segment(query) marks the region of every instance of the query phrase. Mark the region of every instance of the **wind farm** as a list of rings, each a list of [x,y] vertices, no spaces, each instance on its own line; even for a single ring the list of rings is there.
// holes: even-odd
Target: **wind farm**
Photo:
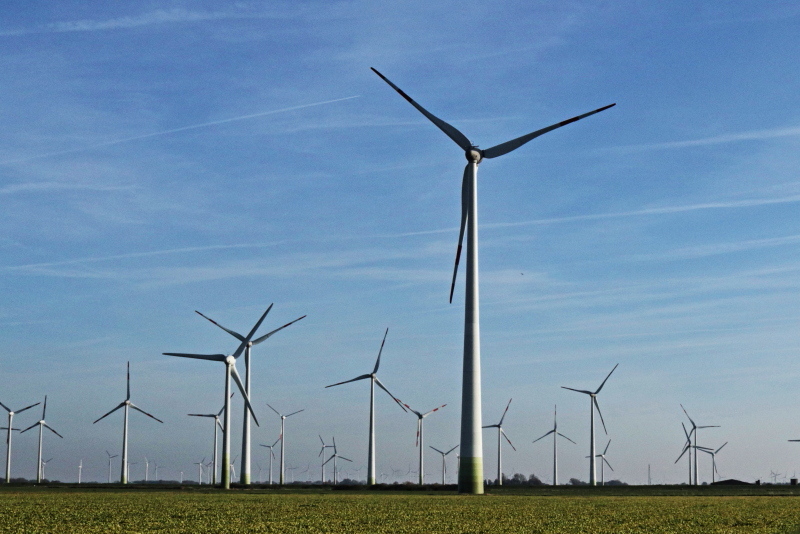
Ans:
[[[736,0],[725,5],[548,3],[533,5],[462,3],[375,6],[362,1],[265,6],[250,2],[226,4],[107,4],[92,10],[69,0],[57,8],[9,5],[1,23],[4,136],[0,148],[0,271],[2,275],[0,385],[6,465],[0,508],[12,531],[134,529],[229,528],[369,532],[377,529],[417,531],[587,531],[653,531],[678,523],[700,532],[792,532],[800,433],[791,393],[797,380],[800,198],[796,162],[800,101],[795,83],[798,10],[784,3],[757,5]]]

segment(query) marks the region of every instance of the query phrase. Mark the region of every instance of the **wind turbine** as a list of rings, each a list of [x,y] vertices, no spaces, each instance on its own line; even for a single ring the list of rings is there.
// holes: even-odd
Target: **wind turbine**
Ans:
[[[269,485],[273,485],[273,478],[272,474],[273,470],[273,460],[275,456],[273,449],[277,443],[281,440],[280,435],[272,445],[261,444],[260,446],[264,447],[269,449],[269,459],[270,463],[269,472]]]
[[[718,428],[720,425],[710,425],[700,426],[696,425],[685,409],[681,404],[682,409],[689,420],[692,426],[692,430],[689,434],[694,436],[694,441],[693,448],[695,449],[694,456],[694,485],[698,485],[698,476],[697,443],[697,430],[704,428]]]
[[[111,461],[112,459],[117,457],[119,455],[111,455],[106,449],[106,451],[108,458],[108,482],[110,485],[111,481]]]
[[[306,317],[305,315],[294,320],[252,341],[246,338],[240,334],[221,325],[198,311],[195,312],[237,339],[241,342],[246,343],[244,355],[245,359],[245,390],[249,396],[251,393],[251,375],[250,352],[252,347],[261,343],[279,331]],[[245,484],[250,484],[251,470],[251,438],[250,419],[248,416],[248,410],[245,406],[243,416],[242,445],[242,452],[241,473],[240,483]],[[274,305],[272,303],[263,315],[266,316]]]
[[[590,396],[590,485],[596,486],[595,445],[594,416],[594,409],[596,408],[601,420],[605,433],[607,434],[606,427],[596,397],[602,389],[609,378],[619,364],[616,364],[597,390],[593,392],[585,390],[580,390],[562,386],[562,388],[586,394]]]
[[[43,429],[46,428],[48,429],[59,437],[63,439],[63,437],[45,422],[45,418],[47,399],[45,395],[42,417],[38,422],[21,431],[20,433],[24,433],[29,430],[38,425],[39,429],[38,454],[37,459],[37,483],[41,483],[43,477],[42,462]]]
[[[291,413],[287,415],[284,415],[279,412],[273,407],[267,403],[267,406],[275,412],[281,419],[281,433],[279,438],[281,442],[280,459],[279,484],[284,486],[284,461],[285,439],[285,419],[300,412],[304,411],[304,409],[299,410]]]
[[[15,414],[21,413],[40,404],[39,402],[16,411],[12,410],[0,402],[0,406],[8,412],[7,443],[6,468],[6,473],[5,482],[9,484],[11,475],[10,473],[11,467],[11,445],[12,431],[20,429],[13,429],[13,418]]]
[[[148,457],[144,457],[145,463],[145,469],[146,467],[145,474],[145,478],[144,480],[146,484],[148,482],[149,474],[149,462],[147,458]]]
[[[483,428],[498,428],[498,458],[497,471],[498,469],[497,481],[498,485],[502,485],[502,441],[501,436],[505,438],[512,447],[513,451],[517,451],[513,444],[502,429],[503,421],[509,408],[510,404],[513,399],[510,399],[506,407],[498,424],[484,426]]]
[[[221,415],[225,409],[224,405],[217,414],[186,414],[189,416],[212,418],[214,419],[214,430],[213,463],[213,479],[212,484],[217,485],[217,474],[218,470],[217,467],[218,445],[218,428],[224,430],[219,420]],[[231,393],[231,398],[235,393]]]
[[[139,408],[130,401],[131,396],[130,385],[130,362],[127,363],[127,394],[126,399],[113,409],[93,422],[94,424],[121,408],[124,408],[123,441],[121,467],[121,484],[128,484],[127,468],[128,450],[128,421],[129,407],[161,423],[164,422]],[[145,479],[148,478],[146,473]]]
[[[78,470],[78,484],[82,483],[81,482],[82,470],[82,458],[79,463]]]
[[[423,461],[424,455],[423,456],[424,446],[424,427],[423,423],[424,418],[433,413],[446,406],[448,404],[444,404],[425,413],[421,413],[413,409],[407,404],[403,403],[403,405],[410,411],[417,416],[418,420],[417,429],[417,437],[415,445],[419,448],[419,485],[423,485],[424,483]]]
[[[198,484],[202,486],[202,478],[203,468],[205,460],[205,456],[200,462],[194,462],[194,465],[198,465],[199,475],[198,480]]]
[[[434,450],[440,454],[442,458],[442,485],[446,485],[446,464],[445,457],[450,453],[454,451],[460,445],[457,445],[452,448],[446,452],[444,452],[434,447],[429,446]]]
[[[716,454],[729,442],[726,442],[716,450],[711,450],[704,447],[699,449],[701,451],[711,455],[712,459],[712,485],[715,481],[715,474],[718,474],[718,471],[716,467],[715,458]]]
[[[459,468],[459,493],[483,493],[483,457],[481,427],[481,391],[478,271],[477,177],[478,166],[483,159],[489,159],[505,155],[541,135],[614,106],[613,104],[595,110],[552,125],[484,150],[480,149],[456,128],[427,111],[374,68],[374,72],[449,137],[464,151],[468,162],[463,175],[461,197],[462,208],[460,230],[450,293],[450,303],[453,295],[465,230],[467,234],[467,253],[462,406],[461,439],[463,461]]]
[[[335,438],[336,437],[332,438],[333,442],[333,448],[334,450],[333,455],[326,460],[323,465],[327,463],[333,459],[333,468],[334,472],[333,481],[333,485],[337,485],[337,474],[338,476],[336,460],[338,458],[349,462],[353,462],[351,460],[339,455],[338,454],[335,442]]]
[[[323,455],[326,448],[333,448],[333,445],[326,445],[319,434],[319,438],[322,444],[322,446],[318,457],[322,457],[321,470],[321,484],[324,485],[325,483],[325,464],[327,463]]]
[[[50,458],[50,459],[42,461],[41,464],[41,473],[42,479],[45,479],[46,481],[45,474],[45,469],[46,465],[54,458]]]
[[[376,376],[379,366],[382,352],[388,332],[387,328],[382,342],[380,347],[378,356],[372,373],[361,375],[353,379],[326,386],[326,388],[332,387],[347,383],[366,379],[370,379],[370,412],[369,435],[368,460],[368,468],[367,485],[375,485],[375,433],[374,429],[375,425],[374,402],[374,387],[376,383],[382,389],[405,411],[407,410],[398,399],[392,394],[387,389]]]
[[[601,458],[601,485],[604,486],[604,465],[608,465],[613,472],[613,469],[606,459],[605,456],[610,445],[610,438],[603,453],[595,455],[597,458]]]
[[[222,362],[226,365],[225,378],[225,400],[223,434],[222,479],[224,489],[230,489],[230,446],[231,426],[230,379],[232,375],[238,387],[246,405],[257,425],[258,421],[254,413],[249,397],[240,377],[235,365],[237,359],[247,347],[269,311],[268,308],[232,355],[217,354],[208,355],[180,353],[164,353],[164,355]]]
[[[692,446],[692,443],[690,435],[687,431],[683,422],[681,424],[683,429],[686,440],[684,447],[681,453],[674,463],[676,464],[686,452],[691,450]],[[688,457],[689,463],[689,480],[688,484],[691,485],[692,483],[692,464],[691,451]]]
[[[557,450],[557,437],[560,436],[575,444],[575,442],[566,436],[557,431],[557,407],[554,408],[554,428],[533,442],[534,443],[553,433],[553,485],[556,486],[558,485]]]

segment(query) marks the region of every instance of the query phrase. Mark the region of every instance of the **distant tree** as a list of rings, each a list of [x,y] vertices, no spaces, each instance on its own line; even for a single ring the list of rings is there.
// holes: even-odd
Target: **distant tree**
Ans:
[[[527,484],[532,486],[535,485],[543,485],[544,483],[534,474],[530,474],[528,478]]]
[[[527,485],[527,479],[522,473],[516,473],[510,478],[503,476],[503,483],[509,485]]]
[[[577,485],[575,486],[584,485],[588,485],[587,483],[579,479],[575,478],[570,478],[569,483],[571,485]]]
[[[606,480],[605,485],[614,486],[627,486],[628,484],[616,479],[614,480],[607,481]]]

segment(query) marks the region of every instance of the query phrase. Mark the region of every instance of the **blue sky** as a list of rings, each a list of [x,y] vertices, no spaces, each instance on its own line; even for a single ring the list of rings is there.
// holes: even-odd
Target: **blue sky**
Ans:
[[[722,425],[700,434],[702,445],[729,444],[717,460],[722,476],[748,480],[797,471],[800,449],[785,440],[800,437],[793,394],[798,377],[800,201],[800,84],[796,75],[800,8],[789,2],[674,2],[376,3],[364,2],[231,3],[151,1],[133,4],[8,2],[0,19],[0,79],[4,88],[0,106],[0,295],[0,401],[17,409],[49,395],[47,422],[66,437],[46,436],[47,477],[74,480],[82,457],[85,479],[106,479],[105,451],[120,451],[121,415],[90,423],[124,399],[125,362],[131,360],[134,402],[166,422],[131,416],[131,456],[165,465],[159,475],[174,478],[210,452],[210,428],[186,413],[217,411],[222,402],[222,365],[167,358],[161,352],[231,352],[234,340],[192,312],[199,310],[235,330],[246,331],[273,301],[263,332],[307,313],[307,317],[254,350],[254,400],[262,426],[254,431],[257,444],[275,441],[280,423],[264,402],[286,412],[306,409],[287,422],[288,465],[317,467],[318,435],[335,436],[342,454],[366,465],[368,386],[364,381],[325,391],[324,386],[370,371],[385,328],[390,327],[379,376],[393,393],[420,411],[449,403],[425,422],[428,444],[448,449],[459,441],[463,284],[447,304],[460,209],[459,188],[464,159],[460,149],[368,69],[374,66],[423,105],[484,148],[612,102],[618,106],[537,139],[509,155],[482,163],[479,178],[484,423],[493,424],[513,396],[504,427],[519,451],[504,451],[505,472],[534,473],[550,481],[551,448],[531,441],[551,428],[553,405],[559,404],[559,429],[578,443],[560,449],[560,477],[587,479],[588,424],[587,399],[559,387],[596,388],[615,363],[620,364],[599,398],[612,443],[607,456],[618,479],[643,484],[650,463],[656,482],[685,481],[686,464],[672,465],[683,445],[680,402],[699,423]],[[378,395],[378,471],[404,470],[415,461],[415,419]],[[14,474],[34,477],[36,439],[32,432],[14,438]],[[484,434],[486,476],[495,476],[496,435]],[[439,460],[432,453],[426,471],[438,478]],[[28,411],[14,421],[26,427],[38,418]],[[700,479],[710,479],[710,464],[701,457]]]

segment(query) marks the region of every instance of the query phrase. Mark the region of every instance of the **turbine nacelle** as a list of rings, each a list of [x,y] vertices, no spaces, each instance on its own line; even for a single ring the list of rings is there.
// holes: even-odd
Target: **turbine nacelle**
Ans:
[[[478,164],[482,161],[483,157],[483,151],[476,146],[474,146],[465,152],[465,156],[468,161]]]

